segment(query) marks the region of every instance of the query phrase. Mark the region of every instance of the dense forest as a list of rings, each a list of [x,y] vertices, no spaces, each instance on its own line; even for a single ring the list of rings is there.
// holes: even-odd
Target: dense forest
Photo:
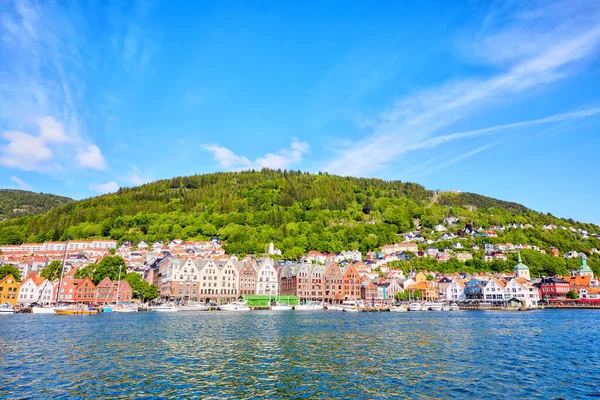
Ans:
[[[72,199],[51,194],[37,193],[22,190],[4,189],[0,189],[0,221],[25,216],[41,214],[46,212],[54,208],[59,205],[67,203],[72,201]]]
[[[295,258],[309,250],[336,252],[346,249],[373,250],[382,245],[398,241],[399,233],[415,230],[417,223],[426,235],[446,217],[452,215],[460,218],[460,228],[470,223],[474,226],[505,225],[512,222],[533,224],[537,227],[549,223],[578,227],[592,231],[600,231],[596,225],[579,223],[536,212],[523,206],[469,193],[444,193],[432,205],[433,193],[419,184],[369,179],[266,169],[261,171],[232,172],[190,176],[158,181],[133,188],[124,188],[115,193],[60,205],[43,215],[23,217],[0,223],[0,243],[42,242],[48,240],[82,239],[103,237],[136,242],[174,239],[206,239],[216,236],[222,240],[228,253],[264,253],[270,241],[283,251],[285,258]],[[558,247],[561,251],[584,250],[597,242],[584,243],[571,231],[549,232],[534,229],[505,232],[512,242],[535,244],[545,247]]]

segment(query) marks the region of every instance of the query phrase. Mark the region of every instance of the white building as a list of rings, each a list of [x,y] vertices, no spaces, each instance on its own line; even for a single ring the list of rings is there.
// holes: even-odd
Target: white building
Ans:
[[[259,261],[257,265],[256,294],[261,295],[269,294],[273,295],[277,295],[279,292],[279,279],[277,271],[273,264],[273,260],[269,258],[264,258]]]
[[[50,303],[52,299],[54,284],[43,278],[37,277],[33,274],[30,274],[20,285],[18,300],[18,303],[24,305],[28,305],[34,302],[45,303]]]
[[[200,272],[200,296],[211,297],[225,297],[234,298],[239,295],[239,272],[245,263],[231,260],[210,260],[198,260],[197,262]]]
[[[506,301],[510,300],[511,296],[505,292],[506,282],[495,278],[491,278],[483,288],[483,292],[485,301],[498,305],[502,305]]]
[[[514,278],[509,281],[505,288],[505,295],[508,295],[509,299],[516,298],[522,302],[527,307],[537,307],[539,300],[539,289],[533,286],[524,279],[522,278]]]
[[[464,292],[465,283],[457,279],[453,279],[446,291],[446,296],[447,300],[452,301],[458,301],[466,299]]]

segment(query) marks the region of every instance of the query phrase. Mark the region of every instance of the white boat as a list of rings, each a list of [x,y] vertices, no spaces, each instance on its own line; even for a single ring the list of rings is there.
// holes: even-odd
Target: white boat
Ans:
[[[35,307],[31,307],[31,312],[37,314],[56,314],[54,308],[50,307],[49,307],[33,306]]]
[[[422,306],[421,303],[414,302],[409,304],[408,309],[410,311],[420,311],[422,310]]]
[[[13,314],[15,313],[15,311],[9,303],[6,303],[0,306],[0,315],[4,315]]]
[[[443,305],[442,303],[438,303],[434,302],[429,305],[429,310],[432,311],[442,311]]]
[[[450,306],[446,304],[444,306],[443,304],[442,311],[450,311]]]
[[[347,312],[359,312],[360,310],[359,304],[356,301],[352,300],[347,300],[342,303],[342,311]]]
[[[246,301],[235,301],[230,303],[222,305],[219,306],[219,309],[223,311],[233,311],[235,312],[248,311],[252,310],[247,306]]]
[[[113,312],[128,313],[132,312],[136,312],[138,311],[137,307],[136,307],[120,305],[119,306],[113,307],[112,310]]]
[[[181,311],[188,311],[193,312],[204,311],[208,311],[209,307],[203,304],[189,304],[185,305],[176,307]]]
[[[162,304],[156,306],[150,307],[150,310],[156,312],[175,312],[180,311],[172,304]]]
[[[408,311],[407,307],[403,306],[391,306],[389,310],[391,311],[389,312],[406,312]]]
[[[319,304],[312,302],[310,303],[302,304],[295,307],[296,310],[301,311],[306,311],[323,310],[324,307],[320,304]]]
[[[452,311],[458,311],[460,310],[458,305],[454,304],[452,304],[449,306],[449,310]]]
[[[274,311],[286,311],[293,310],[293,306],[281,303],[276,303],[275,305],[271,306],[271,310]]]

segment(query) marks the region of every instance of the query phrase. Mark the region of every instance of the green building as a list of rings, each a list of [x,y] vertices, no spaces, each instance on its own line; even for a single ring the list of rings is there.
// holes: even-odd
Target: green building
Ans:
[[[271,304],[278,302],[283,304],[295,306],[298,305],[298,299],[296,296],[290,295],[273,296],[265,295],[243,295],[242,297],[247,301],[247,305],[251,307],[267,307]]]

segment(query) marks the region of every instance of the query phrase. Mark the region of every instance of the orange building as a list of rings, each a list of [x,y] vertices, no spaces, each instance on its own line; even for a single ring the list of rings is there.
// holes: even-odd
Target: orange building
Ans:
[[[103,303],[113,303],[118,300],[119,303],[124,302],[131,302],[132,298],[132,289],[127,281],[111,281],[109,277],[105,277],[96,287],[96,303],[100,304]]]
[[[17,302],[19,290],[19,284],[11,273],[0,280],[0,304],[8,303],[14,306]]]

